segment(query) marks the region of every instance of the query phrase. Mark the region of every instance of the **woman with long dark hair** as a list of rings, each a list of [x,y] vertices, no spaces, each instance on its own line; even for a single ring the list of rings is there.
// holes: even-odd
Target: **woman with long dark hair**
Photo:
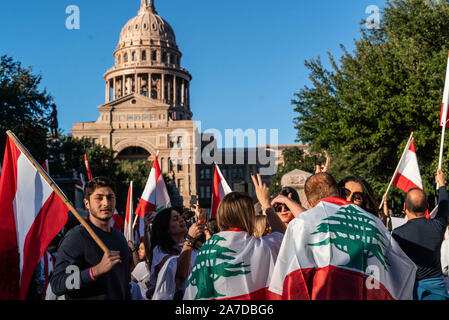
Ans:
[[[379,206],[374,194],[373,190],[369,184],[369,183],[360,177],[356,176],[349,176],[339,181],[338,186],[342,198],[356,205],[378,217],[381,217],[378,208]]]
[[[171,257],[176,257],[176,270],[174,279],[164,279],[177,286],[175,292],[170,292],[166,295],[158,295],[158,297],[169,297],[173,296],[173,299],[182,298],[185,283],[192,265],[195,260],[197,250],[195,249],[196,241],[204,231],[204,226],[196,223],[192,224],[189,230],[187,228],[186,223],[178,211],[173,208],[167,208],[158,213],[154,219],[151,230],[151,250],[152,254],[150,262],[150,296],[156,287],[158,280],[158,274]]]

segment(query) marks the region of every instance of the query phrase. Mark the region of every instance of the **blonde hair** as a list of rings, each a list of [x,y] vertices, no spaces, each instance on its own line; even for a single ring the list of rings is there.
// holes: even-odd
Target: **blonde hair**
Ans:
[[[217,222],[219,231],[225,231],[231,228],[240,228],[247,232],[250,236],[254,234],[255,226],[255,213],[253,199],[247,194],[243,192],[231,192],[222,199],[217,210]]]
[[[255,218],[255,226],[254,237],[259,238],[265,235],[268,225],[267,216],[265,215],[257,215]]]

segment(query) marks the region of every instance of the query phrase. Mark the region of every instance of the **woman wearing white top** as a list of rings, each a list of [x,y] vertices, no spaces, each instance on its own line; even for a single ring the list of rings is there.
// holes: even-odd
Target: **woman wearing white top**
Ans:
[[[179,213],[174,208],[167,208],[158,213],[154,219],[151,232],[151,246],[152,254],[149,285],[150,289],[146,297],[152,296],[157,284],[158,275],[166,262],[170,257],[177,256],[177,261],[176,270],[174,279],[165,279],[170,280],[176,285],[175,292],[171,292],[168,296],[173,296],[173,299],[177,299],[182,298],[185,281],[188,276],[197,253],[194,249],[195,243],[204,231],[205,226],[194,223],[188,231],[186,223]]]

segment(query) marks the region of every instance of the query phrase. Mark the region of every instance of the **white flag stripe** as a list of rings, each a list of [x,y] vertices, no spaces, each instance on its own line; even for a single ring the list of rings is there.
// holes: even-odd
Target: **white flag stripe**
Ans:
[[[17,189],[14,201],[14,209],[18,244],[20,256],[20,272],[22,272],[23,264],[23,253],[25,241],[29,230],[33,224],[36,217],[45,203],[51,195],[53,190],[50,186],[34,167],[25,155],[21,154],[18,159],[17,164]],[[34,195],[34,201],[29,201],[32,199],[32,195]]]
[[[416,185],[422,189],[423,189],[422,181],[419,169],[417,160],[416,153],[410,150],[407,150],[403,160],[400,165],[398,169],[398,173],[399,173],[411,181]]]

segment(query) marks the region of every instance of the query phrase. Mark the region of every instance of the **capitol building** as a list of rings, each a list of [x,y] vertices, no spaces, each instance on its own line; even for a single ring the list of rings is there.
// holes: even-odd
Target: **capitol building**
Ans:
[[[196,129],[190,102],[190,83],[193,77],[182,65],[182,54],[177,45],[174,30],[157,12],[153,0],[141,0],[140,8],[136,16],[129,20],[122,29],[117,46],[113,54],[115,65],[104,73],[105,87],[105,103],[98,107],[100,115],[97,120],[92,122],[74,123],[71,131],[74,137],[81,138],[86,137],[103,146],[113,149],[117,158],[125,160],[153,160],[157,151],[162,173],[166,174],[176,185],[176,198],[173,204],[189,206],[191,195],[199,195],[201,207],[210,207],[213,175],[214,169],[210,162],[205,163],[201,152],[204,146],[214,140],[213,136],[206,136]],[[250,172],[257,172],[263,164],[257,163],[234,163],[220,165],[227,181],[233,190],[253,192],[250,176]],[[246,157],[253,151],[247,149],[243,151]],[[276,149],[278,154],[286,145]],[[222,153],[235,152],[235,148]]]

